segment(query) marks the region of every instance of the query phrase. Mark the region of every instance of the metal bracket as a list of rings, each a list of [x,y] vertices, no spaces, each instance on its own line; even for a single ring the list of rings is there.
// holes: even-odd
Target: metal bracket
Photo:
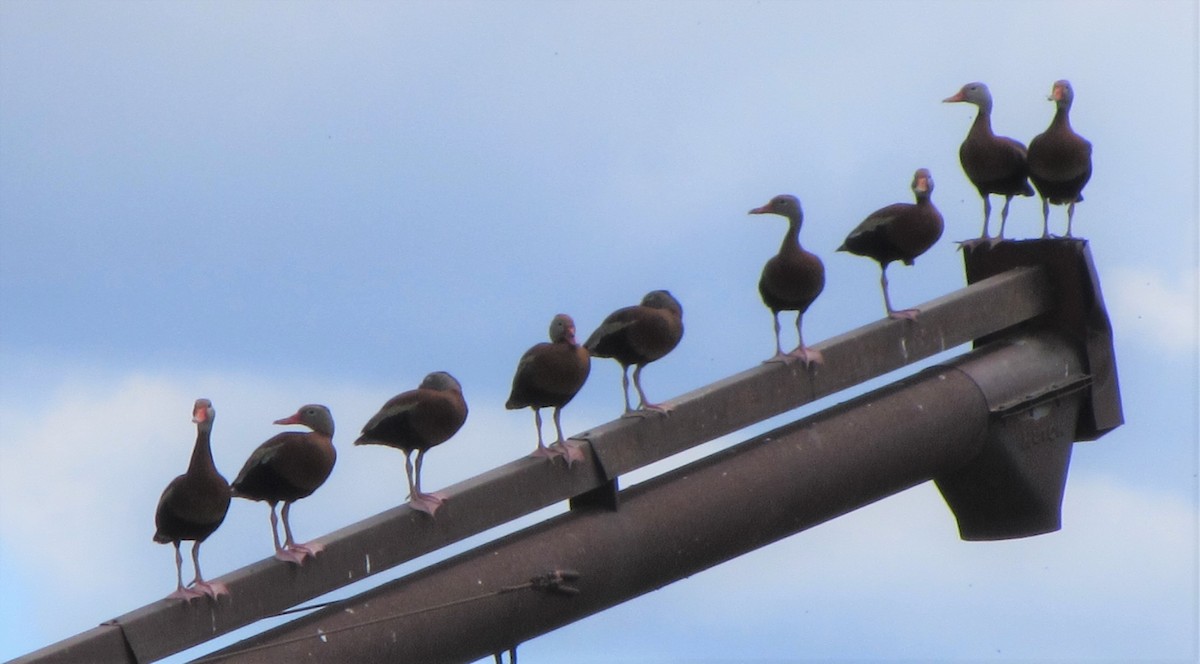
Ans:
[[[577,571],[569,570],[556,570],[552,572],[534,577],[531,581],[533,589],[542,592],[572,596],[579,594],[581,590],[570,583],[579,579],[580,575]]]
[[[1049,385],[1038,391],[997,405],[989,409],[992,415],[1002,418],[1014,416],[1033,409],[1041,405],[1084,390],[1089,388],[1093,383],[1091,375],[1086,374],[1071,377],[1067,380]]]

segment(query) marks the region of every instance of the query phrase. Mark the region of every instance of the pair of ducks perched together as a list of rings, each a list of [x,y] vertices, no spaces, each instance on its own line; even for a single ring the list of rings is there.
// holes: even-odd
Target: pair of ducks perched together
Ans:
[[[1068,224],[1065,237],[1070,237],[1075,203],[1083,201],[1082,190],[1091,177],[1091,143],[1075,132],[1070,124],[1069,113],[1073,100],[1073,89],[1068,80],[1054,82],[1049,100],[1056,103],[1056,112],[1047,130],[1032,139],[1027,147],[1012,138],[994,135],[991,125],[992,97],[987,86],[980,82],[969,83],[954,95],[942,101],[949,103],[960,102],[971,103],[979,108],[975,121],[960,148],[960,161],[966,174],[984,200],[984,226],[981,240],[988,240],[988,223],[991,209],[989,195],[997,194],[1005,196],[998,239],[1002,239],[1009,206],[1013,196],[1033,196],[1030,179],[1041,197],[1044,224],[1042,238],[1050,237],[1048,226],[1049,204],[1067,205]]]
[[[210,440],[215,411],[209,399],[198,399],[192,414],[198,433],[188,472],[175,478],[164,491],[157,506],[155,542],[174,544],[178,587],[169,597],[187,599],[228,593],[223,584],[204,581],[199,566],[199,545],[221,525],[233,496],[269,503],[275,558],[298,565],[323,550],[319,543],[296,544],[288,520],[292,503],[312,494],[328,477],[336,461],[333,418],[327,407],[313,403],[274,423],[304,425],[309,432],[281,432],[255,449],[231,485],[214,467]],[[648,402],[639,379],[644,366],[665,356],[678,345],[683,333],[681,304],[665,289],[648,293],[638,305],[621,308],[609,315],[583,345],[577,344],[573,319],[558,313],[550,323],[549,340],[531,347],[519,360],[506,409],[533,408],[538,442],[531,456],[551,459],[561,456],[570,464],[582,459],[582,451],[564,440],[559,413],[587,381],[592,356],[615,359],[621,365],[626,417],[669,411],[669,407]],[[1075,205],[1091,173],[1091,145],[1071,129],[1068,116],[1074,93],[1068,81],[1057,81],[1050,96],[1058,108],[1048,130],[1031,140],[1029,148],[1010,138],[994,136],[991,127],[992,96],[984,83],[970,83],[944,101],[973,103],[980,110],[960,150],[961,166],[984,200],[983,236],[964,245],[993,241],[988,232],[991,193],[1005,196],[998,239],[1002,239],[1010,201],[1015,196],[1032,196],[1031,179],[1043,201],[1044,238],[1048,236],[1048,205],[1068,205],[1068,238]],[[420,477],[425,452],[453,437],[465,422],[468,411],[460,383],[447,372],[433,372],[416,388],[393,397],[367,422],[355,444],[382,444],[403,450],[411,507],[433,516],[445,497],[421,491]],[[801,246],[798,235],[804,218],[798,198],[781,194],[748,213],[781,215],[790,222],[780,249],[764,266],[759,283],[760,296],[774,318],[775,354],[766,361],[788,364],[799,360],[807,369],[824,361],[819,351],[803,344],[802,317],[825,287],[825,270],[821,259]],[[941,237],[945,223],[930,199],[934,186],[929,170],[917,169],[911,185],[916,203],[895,203],[871,213],[851,232],[838,250],[871,258],[880,264],[883,299],[889,319],[916,320],[919,310],[892,307],[886,273],[889,264],[898,260],[910,266]],[[779,313],[796,311],[797,348],[785,354],[781,345]],[[182,582],[181,541],[193,541],[192,556],[196,576],[188,588]],[[558,440],[548,446],[543,443],[540,409],[551,407]],[[634,410],[629,401],[629,366],[640,403]],[[281,502],[284,539],[280,542],[276,506]]]

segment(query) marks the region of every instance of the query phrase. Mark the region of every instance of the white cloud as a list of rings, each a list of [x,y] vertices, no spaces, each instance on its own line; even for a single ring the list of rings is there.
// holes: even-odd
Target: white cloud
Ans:
[[[522,654],[536,660],[571,651],[575,661],[780,661],[846,658],[847,654],[884,660],[1040,660],[1057,657],[1125,661],[1189,657],[1196,645],[1197,506],[1176,497],[1135,489],[1103,477],[1072,477],[1067,484],[1062,531],[1029,539],[995,542],[959,542],[952,517],[932,485],[926,484],[751,553],[522,646]],[[611,633],[622,633],[620,642],[611,641]]]
[[[1171,352],[1195,354],[1198,340],[1197,285],[1200,274],[1195,268],[1172,276],[1166,275],[1159,269],[1144,267],[1120,267],[1113,268],[1107,280],[1107,289],[1111,293],[1109,311],[1115,326],[1131,340],[1145,340]]]
[[[1102,477],[1079,476],[1068,482],[1062,532],[1026,540],[990,543],[958,542],[952,518],[931,486],[921,486],[527,644],[524,652],[552,659],[566,652],[579,653],[579,661],[608,659],[614,646],[608,636],[614,627],[624,632],[622,657],[728,657],[834,657],[849,651],[880,656],[1039,657],[1048,653],[1177,656],[1194,634],[1197,507],[1172,495],[1131,488]],[[0,416],[0,523],[6,555],[4,574],[20,574],[31,586],[27,593],[3,596],[3,615],[29,621],[19,653],[71,635],[164,595],[173,583],[169,548],[151,543],[153,505],[166,482],[185,467],[194,434],[189,418],[191,400],[198,396],[212,397],[219,413],[213,445],[219,467],[231,477],[252,447],[278,429],[269,423],[320,393],[339,421],[339,465],[327,486],[299,506],[293,515],[300,538],[316,537],[399,503],[403,493],[403,463],[391,450],[351,448],[354,431],[391,393],[392,389],[244,376],[139,373],[126,376],[60,371],[73,376],[65,385],[37,388],[55,395],[41,408],[20,408],[5,400]],[[529,413],[501,411],[479,394],[468,425],[449,449],[435,451],[427,467],[430,488],[457,482],[522,454],[533,445]],[[265,507],[236,501],[225,524],[204,548],[205,571],[214,577],[265,557],[270,551]],[[568,417],[573,422],[601,421],[603,414],[581,412]],[[695,639],[698,626],[709,636]]]
[[[187,466],[196,431],[190,420],[193,399],[211,397],[218,413],[213,435],[214,458],[221,473],[232,480],[253,447],[283,428],[270,423],[313,400],[329,405],[339,428],[334,439],[339,452],[337,467],[325,487],[296,506],[291,519],[299,539],[315,538],[401,503],[406,493],[403,456],[393,449],[352,447],[358,429],[384,401],[406,386],[334,385],[311,380],[161,371],[122,375],[47,363],[31,363],[28,375],[9,375],[0,409],[0,538],[5,556],[0,571],[6,591],[0,594],[0,615],[13,632],[0,639],[0,660],[42,647],[164,596],[174,585],[170,547],[152,543],[154,509],[163,487]],[[493,407],[500,399],[474,393],[471,417],[456,438],[430,454],[425,465],[425,488],[448,486],[523,455],[535,447],[529,411],[511,412]],[[203,546],[201,560],[206,576],[215,577],[264,558],[271,552],[266,508],[260,504],[235,500],[223,525]],[[37,407],[8,387],[27,383]],[[566,426],[586,421],[584,413],[568,414]]]

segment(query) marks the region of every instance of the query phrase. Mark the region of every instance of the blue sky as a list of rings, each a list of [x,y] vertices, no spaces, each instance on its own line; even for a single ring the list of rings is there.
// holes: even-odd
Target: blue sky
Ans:
[[[521,646],[523,661],[679,661],[756,659],[1189,660],[1197,655],[1197,10],[1194,2],[805,2],[493,3],[5,2],[0,8],[0,659],[23,654],[162,597],[174,587],[171,549],[151,542],[154,503],[165,484],[185,468],[194,436],[191,401],[206,396],[215,402],[214,457],[227,476],[302,403],[325,402],[335,414],[341,458],[328,484],[292,512],[298,538],[310,539],[399,503],[405,494],[400,454],[348,445],[378,405],[437,369],[462,381],[472,414],[459,436],[427,457],[425,487],[450,485],[533,450],[532,417],[502,408],[517,360],[559,311],[572,314],[584,336],[609,312],[663,287],[683,302],[686,332],[679,349],[643,374],[650,399],[667,399],[751,366],[773,352],[770,316],[755,291],[759,272],[784,232],[783,220],[745,214],[779,192],[799,195],[806,215],[801,241],[825,260],[828,286],[805,319],[810,344],[878,319],[882,311],[875,264],[833,249],[873,209],[907,199],[913,169],[931,168],[947,234],[915,267],[890,270],[895,304],[909,307],[962,286],[962,265],[952,241],[978,235],[982,206],[956,161],[974,107],[940,102],[971,80],[990,84],[996,132],[1027,142],[1050,122],[1052,81],[1068,77],[1075,87],[1074,127],[1094,143],[1095,173],[1076,212],[1075,231],[1090,240],[1113,325],[1127,425],[1097,442],[1076,445],[1059,533],[1008,543],[963,543],[937,491],[925,485]],[[213,577],[269,555],[265,507],[236,500],[223,527],[203,546],[205,571]],[[620,413],[618,366],[600,361],[563,417],[565,430],[579,432]],[[1009,235],[1034,238],[1042,229],[1038,202],[1014,200]],[[782,421],[703,447],[701,454]],[[1065,228],[1065,211],[1056,208],[1051,229]]]

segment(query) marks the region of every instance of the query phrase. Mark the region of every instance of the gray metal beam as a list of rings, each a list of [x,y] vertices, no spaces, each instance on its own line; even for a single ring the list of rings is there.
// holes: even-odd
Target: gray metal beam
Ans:
[[[798,366],[761,365],[674,399],[671,417],[615,420],[584,433],[586,460],[565,471],[561,465],[522,458],[444,489],[447,500],[435,521],[402,505],[318,538],[326,547],[323,553],[299,568],[269,558],[219,577],[232,593],[218,602],[157,601],[68,640],[19,658],[17,662],[103,661],[110,662],[147,662],[157,660],[539,509],[605,487],[619,475],[956,346],[1028,321],[1053,309],[1056,295],[1043,267],[1033,266],[1006,271],[921,305],[922,313],[917,322],[881,320],[815,345],[825,356],[825,365],[810,372]]]
[[[1037,418],[1024,417],[1038,430],[1057,432],[1043,444],[1056,459],[1069,450],[1085,394],[1080,389],[1048,396],[1056,385],[1086,383],[1078,348],[1050,334],[996,342],[954,361],[775,430],[623,491],[619,510],[577,510],[506,537],[215,653],[203,661],[240,662],[264,661],[465,662],[512,648],[517,644],[923,482],[957,474],[975,462],[987,448],[995,429],[1016,426],[1013,413],[1041,410]],[[510,588],[553,570],[577,571],[576,594],[510,592],[459,603],[483,591]],[[1060,498],[1067,468],[1036,455],[1016,459],[1029,487]]]

